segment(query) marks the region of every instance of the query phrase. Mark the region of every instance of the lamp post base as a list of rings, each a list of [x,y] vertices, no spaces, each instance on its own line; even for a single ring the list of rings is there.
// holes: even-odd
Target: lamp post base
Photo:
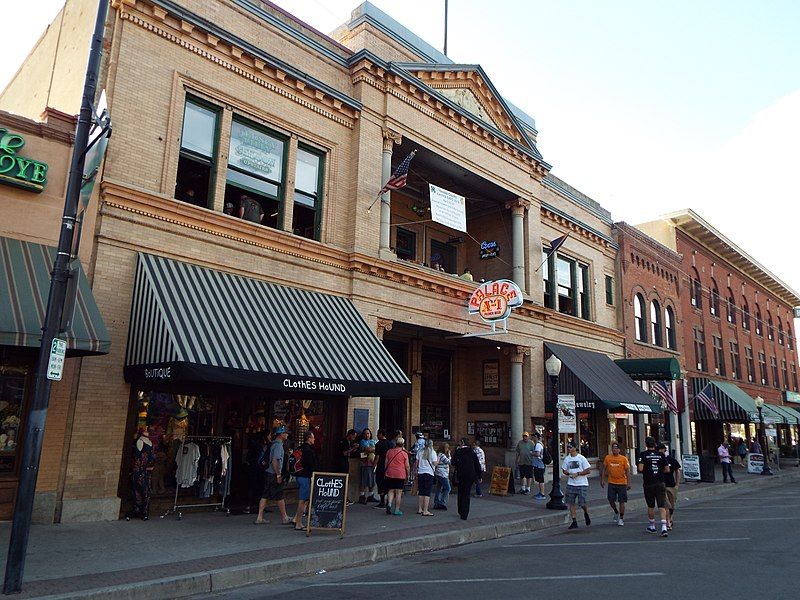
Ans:
[[[546,507],[547,509],[558,510],[566,510],[567,506],[564,502],[564,495],[560,488],[560,485],[554,484],[549,495],[551,499],[547,502]]]

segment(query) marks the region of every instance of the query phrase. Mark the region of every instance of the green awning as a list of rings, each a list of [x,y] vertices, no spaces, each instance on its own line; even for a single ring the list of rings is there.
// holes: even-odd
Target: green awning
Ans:
[[[634,380],[676,380],[681,379],[681,372],[680,365],[677,359],[673,357],[666,357],[662,358],[622,359],[618,359],[614,361],[620,368]]]
[[[787,413],[792,415],[795,417],[797,424],[800,424],[800,411],[796,408],[789,406],[782,406],[781,408]]]
[[[24,347],[40,347],[42,329],[49,290],[51,273],[56,254],[56,248],[0,236],[0,345]],[[78,261],[74,262],[73,277],[77,277],[77,296],[72,320],[66,331],[60,334],[67,342],[67,356],[107,354],[110,348],[110,339],[87,279]]]
[[[692,382],[693,390],[695,396],[710,383],[711,393],[719,411],[719,415],[715,415],[699,400],[695,400],[694,415],[696,420],[719,420],[729,422],[748,422],[759,423],[758,413],[754,399],[733,383],[723,381],[709,380],[702,378],[693,378]],[[769,418],[776,423],[785,423],[784,415],[775,410],[769,405],[765,403],[762,409],[765,420]]]
[[[789,411],[785,410],[785,408],[779,405],[769,404],[770,405],[765,404],[764,409],[768,406],[771,411],[781,416],[783,420],[775,422],[782,423],[792,425],[797,424],[797,419],[795,415]]]

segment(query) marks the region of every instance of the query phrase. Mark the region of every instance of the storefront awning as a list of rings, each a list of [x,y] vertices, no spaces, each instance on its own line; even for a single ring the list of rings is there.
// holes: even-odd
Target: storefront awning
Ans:
[[[4,237],[0,237],[0,345],[39,348],[41,341],[41,330],[44,320],[49,291],[51,274],[57,249],[39,244]],[[67,342],[67,356],[78,356],[108,354],[110,347],[110,339],[87,279],[79,262],[75,260],[73,276],[77,278],[77,297],[72,321],[66,332],[60,334]]]
[[[770,404],[769,406],[771,410],[780,414],[783,418],[783,423],[790,425],[794,425],[798,424],[798,419],[796,415],[793,411],[789,410],[785,407],[778,405],[774,405]]]
[[[800,425],[800,410],[797,409],[793,407],[787,406],[782,406],[781,408],[787,413],[793,415],[795,418],[798,425]]]
[[[758,413],[754,399],[747,394],[735,384],[728,382],[696,378],[692,380],[693,393],[695,396],[710,382],[713,396],[719,411],[719,416],[714,415],[702,402],[695,400],[694,412],[695,420],[718,420],[732,422],[759,422]],[[762,408],[763,415],[776,423],[784,423],[784,416],[765,404]]]
[[[640,387],[607,356],[603,354],[586,350],[578,349],[549,342],[545,342],[546,355],[555,354],[562,362],[562,369],[558,384],[558,394],[575,394],[577,406],[581,408],[603,408],[617,412],[656,413],[663,412],[660,404]]]
[[[160,384],[191,383],[212,383],[300,393],[351,396],[405,396],[410,394],[411,383],[349,299],[284,286],[140,253],[138,259],[125,364],[125,380],[154,387]]]
[[[677,380],[681,378],[681,372],[680,365],[677,359],[673,357],[665,357],[663,358],[621,359],[613,360],[617,365],[623,371],[632,379],[637,380]]]

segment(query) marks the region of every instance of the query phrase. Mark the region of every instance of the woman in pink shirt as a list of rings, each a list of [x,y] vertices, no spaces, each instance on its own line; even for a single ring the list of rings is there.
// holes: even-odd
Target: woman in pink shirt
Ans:
[[[395,447],[388,449],[385,460],[385,471],[384,482],[388,491],[386,514],[402,515],[400,508],[404,486],[410,474],[410,465],[408,452],[404,448],[404,439],[398,436],[395,441]]]

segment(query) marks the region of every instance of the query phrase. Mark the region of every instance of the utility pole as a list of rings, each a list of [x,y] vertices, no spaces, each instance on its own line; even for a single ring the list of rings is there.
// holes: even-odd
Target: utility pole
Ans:
[[[32,512],[50,394],[51,380],[47,377],[49,359],[54,340],[59,332],[70,275],[70,265],[85,158],[90,129],[94,122],[94,103],[101,58],[103,37],[108,5],[108,0],[98,0],[98,9],[86,73],[80,113],[74,143],[56,258],[53,267],[45,317],[29,412],[26,416],[21,465],[7,559],[3,592],[7,594],[17,593],[21,591]]]
[[[447,41],[448,33],[448,0],[445,0],[444,5],[445,9],[444,24],[444,40],[443,53],[446,57],[447,53],[448,39]]]

